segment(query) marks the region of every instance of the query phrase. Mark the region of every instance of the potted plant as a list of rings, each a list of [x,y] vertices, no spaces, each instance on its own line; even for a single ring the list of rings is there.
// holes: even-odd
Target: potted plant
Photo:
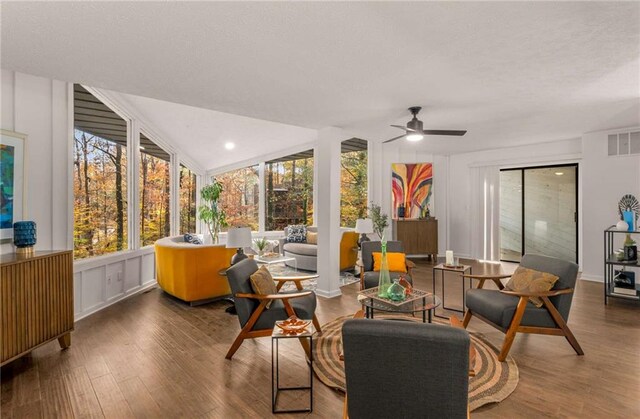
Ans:
[[[371,202],[368,212],[369,212],[369,218],[373,221],[374,231],[382,240],[384,234],[384,230],[389,226],[388,221],[388,215],[383,213],[380,206]]]
[[[258,253],[261,257],[264,253],[264,252],[268,245],[268,242],[265,237],[261,237],[263,238],[254,239],[254,243],[256,247],[258,249]]]
[[[223,227],[227,226],[225,211],[219,206],[220,195],[223,190],[223,185],[213,177],[212,179],[212,183],[203,187],[200,192],[201,196],[201,203],[199,210],[200,219],[206,224],[211,238],[214,244],[218,244],[219,233]]]

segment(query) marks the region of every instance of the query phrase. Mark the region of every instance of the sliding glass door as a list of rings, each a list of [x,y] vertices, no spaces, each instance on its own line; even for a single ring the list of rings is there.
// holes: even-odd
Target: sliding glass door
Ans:
[[[520,262],[522,254],[529,253],[541,254],[577,262],[577,212],[578,168],[577,164],[569,165],[507,169],[501,171],[500,198],[500,234],[501,260],[515,262]]]

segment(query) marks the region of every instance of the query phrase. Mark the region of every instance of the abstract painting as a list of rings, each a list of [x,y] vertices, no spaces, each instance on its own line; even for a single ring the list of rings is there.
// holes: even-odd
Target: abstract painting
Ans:
[[[416,163],[414,164],[392,163],[392,218],[398,218],[398,208],[403,204],[405,209],[405,214],[404,218],[416,219],[421,217],[422,210],[428,208],[432,212],[433,186],[433,170],[432,163]]]
[[[3,242],[10,241],[13,234],[13,222],[23,220],[24,214],[25,181],[24,170],[24,149],[26,137],[25,135],[5,130],[1,130],[0,153],[0,240]]]

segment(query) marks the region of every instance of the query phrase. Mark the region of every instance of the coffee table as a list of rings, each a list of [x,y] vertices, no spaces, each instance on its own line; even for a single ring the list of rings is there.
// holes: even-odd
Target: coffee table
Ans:
[[[268,266],[281,263],[286,266],[286,262],[293,262],[294,266],[294,270],[297,270],[297,259],[293,257],[289,257],[281,255],[276,257],[268,257],[256,255],[253,259],[259,264],[264,264]]]
[[[359,292],[357,297],[359,302],[365,307],[365,318],[374,318],[374,311],[379,311],[396,314],[409,314],[414,315],[417,313],[422,313],[423,322],[432,322],[432,316],[436,307],[440,306],[441,302],[440,298],[432,293],[414,288],[412,289],[412,293],[404,302],[394,302],[390,300],[382,299],[377,296],[378,291],[378,287],[374,287]]]

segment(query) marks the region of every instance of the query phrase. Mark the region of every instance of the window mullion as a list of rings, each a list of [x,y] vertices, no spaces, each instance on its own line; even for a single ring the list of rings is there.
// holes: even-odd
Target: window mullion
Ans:
[[[134,119],[129,122],[128,137],[128,157],[127,166],[128,182],[129,186],[128,190],[129,194],[128,209],[129,241],[129,249],[140,249],[140,200],[139,177],[139,173],[140,155],[139,151],[140,143],[140,129],[138,121]]]

